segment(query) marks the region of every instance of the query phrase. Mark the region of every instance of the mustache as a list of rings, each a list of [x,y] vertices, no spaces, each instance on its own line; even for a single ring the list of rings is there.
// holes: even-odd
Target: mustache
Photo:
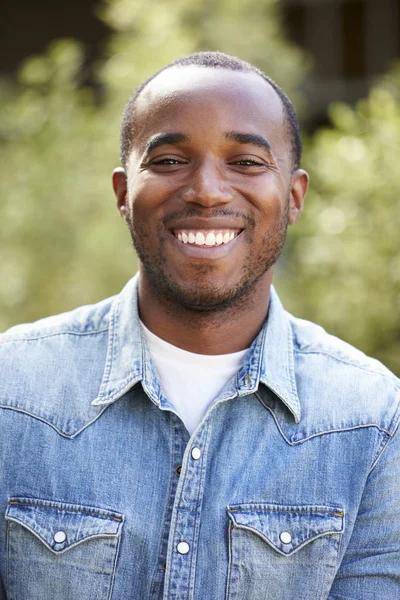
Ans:
[[[162,221],[163,225],[167,226],[169,221],[174,220],[182,220],[195,217],[206,217],[211,219],[218,217],[233,217],[243,219],[251,226],[255,226],[255,217],[251,214],[222,207],[210,208],[206,209],[192,206],[184,209],[174,211],[170,211],[164,214]]]

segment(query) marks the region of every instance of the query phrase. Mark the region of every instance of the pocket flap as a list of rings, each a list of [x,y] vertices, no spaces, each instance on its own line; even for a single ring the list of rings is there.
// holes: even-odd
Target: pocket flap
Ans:
[[[86,506],[26,498],[10,498],[5,516],[7,520],[18,523],[30,531],[44,543],[48,549],[56,553],[61,553],[85,540],[96,537],[118,536],[123,522],[123,515],[112,511]]]
[[[322,506],[286,506],[270,504],[242,504],[228,506],[227,510],[233,526],[251,531],[256,534],[281,554],[289,555],[296,551],[306,544],[317,538],[325,535],[343,533],[344,521],[344,512],[342,508]]]

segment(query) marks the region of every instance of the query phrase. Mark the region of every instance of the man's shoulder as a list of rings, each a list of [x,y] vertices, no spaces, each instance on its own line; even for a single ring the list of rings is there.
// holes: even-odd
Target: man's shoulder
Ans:
[[[331,363],[334,366],[363,371],[390,379],[395,385],[400,386],[400,380],[385,366],[378,360],[369,356],[360,350],[343,340],[329,333],[321,326],[312,322],[294,317],[288,314],[293,334],[294,353],[311,357],[314,355],[327,363]]]
[[[0,352],[5,349],[6,345],[11,344],[16,345],[21,342],[40,340],[66,335],[77,336],[82,336],[94,334],[102,332],[108,329],[110,313],[111,308],[114,297],[110,297],[96,304],[81,306],[70,311],[51,316],[46,317],[34,322],[19,324],[14,326],[0,334]]]
[[[338,428],[343,425],[350,426],[377,425],[382,429],[392,433],[396,427],[400,416],[400,380],[378,360],[370,357],[348,343],[328,333],[319,325],[288,315],[293,335],[293,342],[296,382],[301,403],[307,405],[311,413],[324,421],[331,418]]]
[[[45,318],[33,323],[19,325],[11,328],[0,336],[0,407],[17,411],[42,420],[66,435],[73,435],[98,414],[99,410],[92,406],[91,402],[97,397],[103,378],[107,354],[113,297],[94,305],[81,307],[69,312]]]

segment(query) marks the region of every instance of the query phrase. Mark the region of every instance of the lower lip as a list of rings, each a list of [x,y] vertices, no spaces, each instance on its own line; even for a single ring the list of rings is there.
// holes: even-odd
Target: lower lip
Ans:
[[[206,259],[216,259],[225,257],[236,245],[241,235],[242,231],[232,240],[226,244],[223,243],[217,246],[198,246],[194,244],[184,243],[180,241],[171,233],[170,235],[174,244],[180,252],[186,256],[195,258]]]

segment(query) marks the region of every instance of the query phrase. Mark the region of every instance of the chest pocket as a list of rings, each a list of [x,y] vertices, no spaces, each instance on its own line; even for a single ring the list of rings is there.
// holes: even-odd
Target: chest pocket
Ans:
[[[269,504],[240,504],[227,507],[230,523],[230,561],[226,600],[251,600],[258,599],[291,600],[295,598],[304,600],[326,599],[329,594],[337,568],[340,541],[344,525],[344,512],[340,508],[320,506],[285,506]]]
[[[6,591],[8,600],[30,600],[42,598],[52,598],[74,600],[108,600],[111,595],[111,590],[123,520],[123,516],[115,512],[91,507],[41,500],[22,498],[12,498],[9,502],[5,517],[8,522],[7,534],[8,560]]]

